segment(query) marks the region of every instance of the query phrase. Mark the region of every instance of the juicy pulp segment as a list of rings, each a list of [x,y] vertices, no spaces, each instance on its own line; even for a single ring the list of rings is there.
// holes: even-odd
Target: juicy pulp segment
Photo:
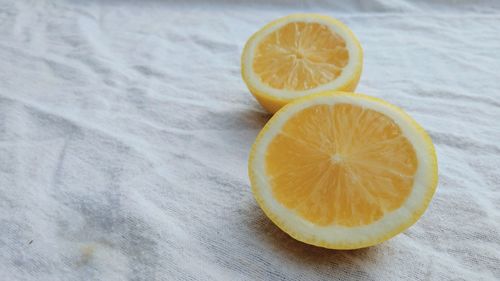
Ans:
[[[270,143],[267,149],[265,170],[271,186],[273,195],[282,205],[293,210],[306,220],[318,225],[361,226],[375,222],[386,214],[401,207],[411,192],[418,163],[414,148],[394,121],[380,112],[349,104],[336,104],[334,105],[315,105],[302,110],[290,118]]]
[[[254,72],[259,76],[262,82],[276,89],[297,90],[307,90],[332,81],[338,77],[349,61],[349,53],[346,48],[345,40],[327,26],[319,23],[297,22],[291,22],[271,33],[259,43],[255,51],[255,57],[253,63]]]

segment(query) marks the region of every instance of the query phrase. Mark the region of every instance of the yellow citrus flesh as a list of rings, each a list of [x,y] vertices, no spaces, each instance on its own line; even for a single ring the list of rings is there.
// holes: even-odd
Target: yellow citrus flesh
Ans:
[[[360,226],[371,223],[381,218],[384,214],[399,208],[409,195],[413,184],[413,176],[416,172],[417,162],[415,151],[393,120],[378,112],[355,105],[345,104],[311,106],[296,114],[285,123],[281,131],[268,146],[266,160],[266,172],[269,177],[275,198],[288,208],[296,211],[299,215],[313,223],[320,225]]]
[[[308,90],[331,81],[340,75],[343,69],[347,64],[349,56],[344,39],[324,24],[301,22],[291,22],[268,35],[259,43],[256,49],[253,69],[263,82],[274,88],[292,90]]]
[[[314,14],[295,14],[273,21],[251,36],[245,45],[241,59],[241,69],[243,79],[251,92],[262,106],[269,112],[274,113],[285,105],[299,98],[328,90],[345,91],[354,91],[359,81],[362,70],[363,57],[361,45],[350,29],[339,21],[330,17]]]
[[[413,119],[400,109],[384,101],[366,95],[331,91],[302,98],[287,105],[274,115],[259,134],[251,150],[249,161],[249,173],[253,194],[266,215],[283,230],[300,241],[319,246],[336,249],[354,249],[378,244],[401,232],[416,222],[426,209],[436,189],[437,183],[437,160],[433,144],[429,136]]]

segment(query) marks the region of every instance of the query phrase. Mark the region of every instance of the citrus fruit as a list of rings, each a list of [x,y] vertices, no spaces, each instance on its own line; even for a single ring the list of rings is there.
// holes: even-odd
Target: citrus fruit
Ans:
[[[271,22],[253,35],[247,42],[244,48],[241,61],[242,76],[250,91],[264,108],[273,114],[286,104],[298,98],[327,90],[352,91],[356,88],[361,74],[363,56],[360,44],[350,29],[339,21],[327,16],[312,14],[294,14]]]
[[[384,241],[401,232],[417,221],[429,204],[437,185],[437,162],[434,147],[429,136],[412,118],[400,109],[382,100],[360,94],[329,92],[303,98],[289,104],[274,115],[259,134],[251,150],[249,161],[249,174],[253,193],[258,203],[266,214],[277,226],[296,239],[314,245],[336,249],[352,249],[370,246]]]

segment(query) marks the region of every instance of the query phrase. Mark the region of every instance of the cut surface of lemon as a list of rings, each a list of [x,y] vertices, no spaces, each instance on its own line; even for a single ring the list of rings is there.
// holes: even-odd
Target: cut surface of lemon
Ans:
[[[253,35],[247,42],[242,54],[242,76],[251,92],[266,110],[273,113],[286,104],[298,98],[327,90],[352,91],[356,88],[362,69],[362,50],[358,41],[350,29],[339,21],[330,17],[314,14],[295,14],[271,22]]]
[[[400,109],[382,100],[360,94],[329,92],[303,98],[287,105],[272,117],[258,136],[251,150],[249,161],[249,174],[254,196],[268,217],[283,230],[296,239],[314,245],[336,249],[352,249],[365,247],[380,243],[403,231],[417,221],[429,204],[437,185],[437,159],[432,141],[425,131],[408,115]]]

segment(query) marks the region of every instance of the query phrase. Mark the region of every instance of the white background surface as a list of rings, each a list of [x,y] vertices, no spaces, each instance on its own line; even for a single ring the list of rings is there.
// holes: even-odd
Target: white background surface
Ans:
[[[500,1],[380,1],[311,1],[296,4],[289,1],[218,1],[210,4],[190,0],[181,5],[165,1],[0,1],[0,275],[2,280],[493,280],[500,280]],[[274,226],[263,214],[251,195],[246,171],[249,148],[268,116],[248,92],[240,77],[240,52],[248,36],[269,21],[293,12],[318,12],[339,18],[352,28],[365,49],[365,68],[357,91],[386,99],[408,111],[431,135],[438,151],[440,183],[433,201],[421,220],[399,236],[376,247],[352,251],[335,251],[312,247],[293,240]]]

